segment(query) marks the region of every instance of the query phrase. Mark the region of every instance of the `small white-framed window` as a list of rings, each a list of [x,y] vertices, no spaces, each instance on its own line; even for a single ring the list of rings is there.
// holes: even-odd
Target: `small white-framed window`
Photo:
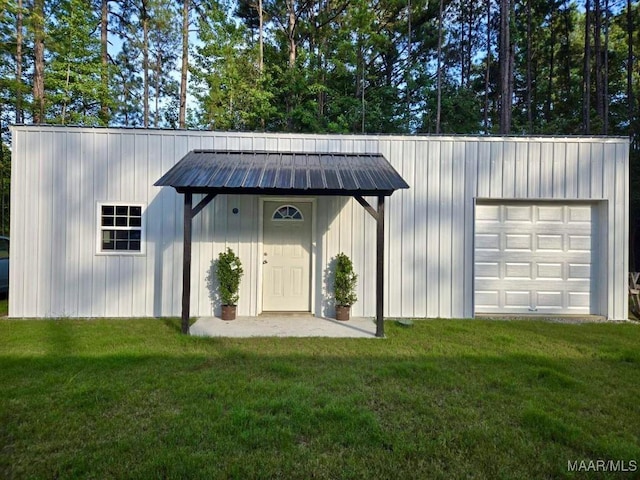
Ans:
[[[105,202],[106,203],[98,203],[97,209],[98,229],[97,252],[101,254],[143,254],[145,250],[145,236],[143,216],[145,205],[137,203]]]
[[[272,220],[277,221],[283,221],[281,220],[290,221],[305,221],[301,211],[296,207],[292,205],[282,205],[275,210],[272,216]]]

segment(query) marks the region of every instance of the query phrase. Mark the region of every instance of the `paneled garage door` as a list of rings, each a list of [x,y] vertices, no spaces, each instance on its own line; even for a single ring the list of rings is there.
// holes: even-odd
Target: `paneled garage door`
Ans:
[[[480,204],[476,205],[475,238],[475,313],[552,314],[590,314],[592,305],[593,239],[598,237],[594,234],[595,217],[593,205],[587,204],[528,203],[515,202],[496,204]]]

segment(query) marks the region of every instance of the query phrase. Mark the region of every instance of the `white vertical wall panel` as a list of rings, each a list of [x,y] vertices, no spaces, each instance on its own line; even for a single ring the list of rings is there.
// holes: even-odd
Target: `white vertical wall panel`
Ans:
[[[135,130],[24,126],[13,127],[10,311],[11,317],[92,316],[178,316],[181,309],[183,197],[169,188],[153,187],[153,183],[192,148],[286,151],[353,152],[381,152],[409,183],[411,189],[399,191],[386,201],[386,240],[385,315],[408,317],[456,317],[473,315],[474,206],[477,199],[598,200],[603,206],[598,218],[604,263],[601,273],[606,289],[600,301],[602,313],[612,319],[626,319],[626,295],[628,212],[628,141],[620,138],[542,138],[348,136]],[[261,312],[261,199],[257,196],[222,196],[213,200],[194,220],[191,306],[193,316],[220,313],[211,301],[208,280],[212,260],[228,246],[237,251],[245,265],[238,313],[251,316]],[[375,315],[375,221],[353,199],[337,197],[316,198],[313,279],[315,315],[332,315],[328,267],[337,253],[343,251],[352,257],[360,278],[354,315]],[[145,204],[146,250],[145,255],[96,255],[97,202],[140,202]],[[375,208],[376,198],[367,199]]]

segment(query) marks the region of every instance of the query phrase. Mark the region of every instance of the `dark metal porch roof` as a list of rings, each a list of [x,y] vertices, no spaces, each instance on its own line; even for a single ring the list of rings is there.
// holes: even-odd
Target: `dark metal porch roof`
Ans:
[[[322,195],[378,195],[388,196],[398,189],[409,188],[407,183],[381,154],[309,153],[297,153],[234,151],[193,150],[184,157],[153,185],[158,186],[171,186],[179,192],[207,193],[286,194]]]

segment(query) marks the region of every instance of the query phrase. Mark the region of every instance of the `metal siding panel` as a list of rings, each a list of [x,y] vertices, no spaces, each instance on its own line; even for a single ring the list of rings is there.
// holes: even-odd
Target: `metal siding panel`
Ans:
[[[174,314],[174,290],[180,289],[179,284],[174,284],[173,278],[174,256],[178,255],[179,247],[177,235],[178,223],[183,217],[175,214],[179,196],[174,190],[164,189],[159,193],[160,210],[158,219],[160,224],[160,242],[161,250],[156,254],[162,256],[157,262],[159,271],[156,271],[155,281],[157,285],[155,304],[159,316],[167,316]],[[162,171],[166,171],[174,165],[180,153],[176,151],[176,140],[175,136],[163,138],[161,157]]]
[[[22,294],[25,301],[32,303],[35,316],[48,316],[51,309],[52,296],[60,293],[64,296],[64,291],[58,291],[63,285],[53,285],[51,281],[52,275],[52,262],[57,253],[53,251],[51,242],[53,227],[53,203],[50,197],[57,188],[52,181],[53,173],[57,167],[57,162],[50,157],[54,143],[52,132],[37,132],[37,137],[33,137],[34,145],[37,149],[33,154],[19,160],[21,162],[33,161],[38,173],[32,177],[25,177],[27,181],[34,182],[21,192],[27,195],[27,201],[35,196],[38,203],[38,219],[30,218],[23,209],[21,213],[21,222],[37,222],[37,236],[33,237],[27,236],[21,240],[11,230],[11,271],[14,267],[14,254],[19,246],[29,257],[35,249],[38,263],[38,269],[35,277],[30,277],[24,270],[19,270],[22,286]],[[29,245],[28,238],[37,239],[37,245]],[[26,225],[21,231],[26,232]],[[25,315],[24,306],[21,314]],[[36,280],[31,284],[30,279]],[[39,195],[32,195],[37,191]],[[20,171],[27,173],[26,169]],[[46,146],[46,150],[41,147]]]
[[[257,297],[258,277],[258,265],[262,260],[262,255],[257,246],[259,222],[258,199],[256,196],[244,196],[242,203],[242,210],[240,211],[242,226],[241,224],[242,233],[240,250],[247,261],[245,269],[247,279],[248,293],[244,300],[245,305],[247,306],[249,315],[257,315],[257,311],[258,307],[256,301]],[[244,210],[245,214],[241,215]]]
[[[9,282],[11,287],[8,294],[8,317],[22,317],[22,308],[24,296],[24,290],[22,270],[24,263],[24,254],[26,247],[24,240],[24,224],[25,216],[22,208],[24,200],[23,196],[26,191],[23,170],[26,164],[24,159],[28,152],[29,145],[27,141],[28,133],[11,126],[11,165],[10,180],[13,187],[10,191],[11,212],[10,219],[10,230],[12,238],[11,243],[15,241],[17,245],[10,244],[11,262],[12,267],[9,271]]]
[[[523,142],[514,142],[515,153],[515,181],[514,196],[517,198],[526,198],[528,194],[528,178],[529,171],[528,164],[529,160],[528,155],[528,144]]]
[[[135,137],[134,152],[135,152],[132,164],[134,172],[132,176],[133,186],[133,195],[129,201],[132,203],[147,203],[147,185],[153,181],[149,178],[148,165],[149,147],[150,135],[144,135]],[[146,310],[146,256],[150,254],[145,250],[144,256],[134,256],[133,259],[131,283],[132,296],[131,315],[138,317],[145,316]],[[146,217],[146,209],[143,213]]]
[[[340,252],[343,252],[351,257],[352,255],[352,238],[353,210],[354,206],[351,197],[347,197],[343,198],[344,202],[340,211],[339,218],[339,226],[338,231]]]
[[[615,147],[611,148],[608,144],[604,149],[603,182],[604,197],[608,199],[608,216],[607,234],[608,239],[607,252],[608,266],[606,275],[608,280],[607,303],[607,314],[610,319],[615,319],[617,310],[615,305],[617,280],[616,277],[616,264],[620,261],[616,259],[617,250],[616,239],[617,227],[616,229],[617,211],[617,207],[615,199],[616,193],[616,170]]]
[[[53,193],[52,210],[53,239],[51,239],[52,261],[52,271],[51,310],[47,313],[52,316],[64,316],[72,313],[65,311],[66,287],[66,249],[67,237],[66,214],[67,210],[66,193],[68,188],[67,177],[68,133],[54,137],[54,158],[56,158],[56,167],[53,171],[52,185],[56,185]]]
[[[323,137],[315,139],[315,148],[311,151],[319,153],[331,151],[329,149],[329,141],[327,137]]]
[[[367,275],[366,264],[366,250],[367,242],[364,236],[365,230],[365,225],[368,221],[370,216],[359,203],[352,199],[351,201],[353,214],[352,229],[351,252],[355,270],[358,274],[357,291],[358,300],[353,310],[355,316],[365,316],[364,311],[367,299],[365,295],[363,282]]]
[[[428,256],[427,252],[428,190],[427,168],[428,156],[428,143],[424,141],[418,141],[416,145],[415,162],[415,176],[412,183],[418,187],[412,189],[414,197],[414,217],[415,243],[413,251],[414,259],[414,266],[412,272],[414,287],[414,316],[422,318],[427,316],[427,297],[428,293],[427,282],[427,271]]]
[[[238,137],[232,136],[228,136],[227,139],[227,148],[230,150],[239,150],[240,148],[240,140]]]
[[[400,229],[402,242],[401,247],[402,254],[401,258],[402,268],[401,282],[402,290],[402,295],[401,316],[406,317],[415,317],[415,294],[414,290],[415,286],[415,271],[414,269],[416,261],[415,252],[415,231],[416,227],[415,214],[415,189],[411,189],[399,193],[402,204],[402,213]],[[410,185],[415,183],[416,145],[415,140],[404,140],[403,165],[402,175]]]
[[[548,142],[542,142],[540,148],[541,153],[540,164],[540,198],[553,198],[553,144]]]
[[[514,198],[516,193],[515,191],[516,183],[516,168],[515,150],[516,146],[514,141],[510,140],[505,140],[503,146],[502,165],[503,163],[502,192],[502,198]]]
[[[47,202],[41,200],[39,195],[34,194],[34,190],[39,184],[48,185],[41,177],[40,163],[45,162],[44,154],[52,149],[43,138],[43,132],[34,132],[24,137],[27,154],[19,161],[24,162],[21,168],[16,165],[17,158],[12,160],[12,168],[20,169],[20,175],[25,182],[16,182],[25,188],[21,193],[20,213],[21,217],[19,231],[13,232],[14,223],[12,219],[15,215],[12,202],[10,241],[10,247],[11,263],[9,271],[10,278],[9,301],[11,301],[11,289],[21,290],[18,295],[18,307],[14,311],[21,311],[20,315],[27,318],[37,316],[39,312],[39,296],[41,289],[47,288],[47,284],[39,278],[39,253],[29,245],[30,239],[38,238],[40,234],[38,226],[39,217],[47,207]],[[13,184],[13,171],[11,189],[19,188]],[[11,273],[17,273],[17,282]],[[51,190],[56,189],[50,185]]]
[[[294,152],[304,151],[304,142],[303,138],[295,137],[290,139],[291,147],[291,151]]]
[[[502,142],[491,142],[490,148],[491,152],[490,154],[491,162],[490,185],[490,192],[489,196],[492,198],[503,198],[503,170],[504,164],[503,160],[504,152]]]
[[[292,145],[291,147],[292,142],[290,137],[281,137],[277,138],[277,147],[273,150],[276,150],[280,152],[291,152],[292,150]]]
[[[117,314],[118,317],[132,317],[133,290],[132,288],[133,266],[134,258],[127,256],[122,256],[118,257],[119,269],[117,279],[117,283],[118,287],[117,292],[118,297],[117,298],[118,309]]]
[[[628,161],[628,150],[620,145],[611,144],[610,148],[614,149],[615,165],[615,223],[616,229],[614,237],[615,247],[614,264],[614,279],[612,283],[614,291],[614,304],[613,319],[628,319],[628,312],[628,231],[628,171],[627,167]]]
[[[474,259],[473,248],[474,222],[473,216],[474,200],[477,195],[478,159],[478,154],[480,142],[475,141],[473,142],[469,141],[466,146],[465,161],[465,170],[464,174],[465,182],[464,199],[464,261],[462,274],[463,276],[462,302],[463,308],[461,316],[468,317],[473,317],[473,263]]]
[[[388,280],[387,301],[385,297],[386,308],[390,317],[398,317],[402,315],[403,285],[402,271],[403,265],[403,243],[406,232],[403,228],[402,220],[403,216],[403,195],[395,194],[385,204],[385,230],[389,229],[385,234],[385,250],[385,264]],[[402,171],[404,167],[404,144],[399,142],[390,144],[391,158],[395,158],[397,171]]]
[[[465,299],[464,294],[465,268],[465,244],[464,240],[465,232],[465,172],[466,142],[454,142],[452,173],[452,208],[451,212],[452,218],[451,245],[451,274],[450,283],[451,295],[449,311],[452,317],[460,318],[464,316],[464,307]]]
[[[162,169],[162,160],[163,136],[154,136],[149,139],[148,149],[147,170],[148,177],[145,183],[147,188],[146,199],[147,203],[145,223],[146,241],[146,257],[144,287],[145,285],[145,316],[159,316],[161,309],[161,299],[162,293],[160,285],[162,278],[162,264],[161,266],[163,248],[162,229],[162,197],[166,192],[162,192],[162,188],[153,186],[153,180],[157,178],[164,173]],[[203,144],[210,139],[204,138]]]
[[[452,271],[452,248],[453,222],[453,167],[452,163],[453,155],[453,143],[449,141],[443,141],[441,145],[440,194],[440,226],[439,249],[439,275],[438,282],[440,287],[438,316],[445,318],[451,318],[453,272]]]
[[[577,183],[577,197],[583,199],[593,198],[591,192],[591,186],[592,172],[591,173],[592,162],[591,151],[592,143],[581,143],[577,144],[578,151],[577,158],[577,176],[578,174]]]
[[[478,153],[477,151],[478,158],[477,165],[477,197],[486,198],[490,197],[491,175],[491,165],[492,161],[491,154],[491,142],[477,142]]]
[[[256,151],[262,151],[267,149],[267,143],[266,138],[262,137],[254,137],[253,140],[253,149]]]
[[[552,165],[553,173],[553,183],[552,198],[566,198],[566,171],[565,167],[566,163],[566,145],[563,143],[553,142],[553,149]]]
[[[95,255],[97,238],[98,234],[97,227],[97,201],[107,200],[107,187],[109,151],[111,147],[111,140],[115,134],[101,133],[96,133],[95,136],[94,148],[96,149],[93,173],[93,185],[92,183],[93,195],[91,201],[91,206],[94,211],[92,216],[93,220],[91,226],[93,230],[93,238],[91,244],[93,255],[93,274],[91,316],[96,317],[101,317],[106,316],[106,268],[107,257],[103,256]]]
[[[81,151],[79,168],[81,172],[81,181],[78,185],[79,189],[79,199],[80,205],[78,247],[79,276],[78,281],[78,307],[77,314],[82,317],[91,317],[93,274],[93,259],[95,255],[95,208],[93,196],[94,189],[93,180],[93,172],[95,164],[95,134],[91,132],[83,132],[81,139]]]
[[[315,152],[317,147],[316,146],[316,140],[312,138],[304,138],[302,141],[302,149],[298,151],[312,152]]]
[[[541,166],[541,162],[540,155],[541,151],[539,142],[534,142],[532,141],[528,143],[527,168],[527,198],[540,198],[541,194],[541,182],[540,178]]]
[[[206,136],[201,139],[201,148],[210,150],[214,149],[214,138]],[[162,140],[162,136],[157,136],[159,137],[155,137],[161,142]],[[150,180],[153,180],[155,178],[159,178],[159,176],[157,177],[150,177]],[[160,175],[164,173],[163,171]]]
[[[602,144],[598,143],[594,143],[590,145],[590,189],[589,189],[591,197],[597,199],[603,198],[603,191],[602,187],[603,175],[603,161],[604,149]]]
[[[434,318],[439,316],[440,311],[439,307],[440,287],[439,277],[440,265],[440,172],[441,163],[440,160],[441,142],[438,141],[429,142],[427,172],[427,248],[426,252],[427,272],[427,317]]]
[[[328,281],[327,276],[328,261],[325,238],[325,233],[328,228],[327,224],[328,210],[328,197],[319,197],[317,201],[317,214],[316,218],[317,224],[315,236],[312,240],[315,244],[315,251],[316,255],[315,262],[315,286],[314,303],[312,306],[312,313],[316,316],[324,316],[325,312],[327,293],[326,295]]]
[[[566,144],[566,163],[565,167],[566,183],[566,190],[565,192],[566,198],[578,198],[578,177],[579,173],[578,166],[578,145],[572,142]]]
[[[629,246],[628,242],[629,234],[629,219],[630,195],[629,184],[630,180],[629,175],[629,143],[626,144],[618,144],[616,148],[617,156],[619,163],[618,174],[621,178],[621,182],[624,186],[624,194],[621,206],[623,209],[620,215],[622,218],[622,225],[618,225],[621,230],[621,247],[623,251],[623,270],[620,275],[618,294],[622,301],[618,302],[621,306],[621,318],[628,321],[628,303],[629,299],[628,294],[629,252]]]

